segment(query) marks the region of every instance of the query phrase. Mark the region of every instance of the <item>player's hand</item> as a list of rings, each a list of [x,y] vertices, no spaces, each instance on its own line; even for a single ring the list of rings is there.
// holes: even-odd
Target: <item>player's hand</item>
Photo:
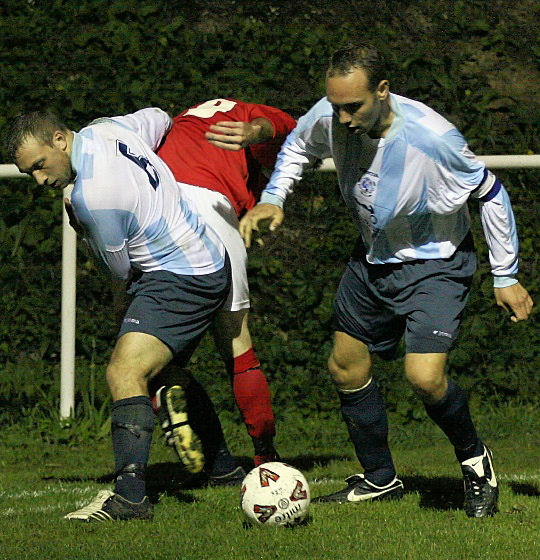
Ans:
[[[246,213],[242,219],[240,220],[239,229],[241,235],[247,248],[251,246],[252,231],[259,231],[258,225],[261,220],[270,220],[269,230],[274,231],[284,221],[284,212],[279,206],[272,204],[262,203],[257,205]]]
[[[253,143],[260,142],[261,126],[247,122],[221,121],[215,124],[209,126],[209,131],[204,134],[210,144],[226,150],[237,151],[241,150]]]
[[[70,199],[66,198],[65,197],[64,202],[65,209],[68,216],[70,225],[75,231],[78,235],[84,236],[84,231],[82,227],[77,220],[74,213]]]
[[[525,320],[529,317],[534,303],[527,290],[519,283],[519,282],[510,286],[502,288],[494,288],[496,303],[507,311],[513,313],[510,318],[514,323]]]

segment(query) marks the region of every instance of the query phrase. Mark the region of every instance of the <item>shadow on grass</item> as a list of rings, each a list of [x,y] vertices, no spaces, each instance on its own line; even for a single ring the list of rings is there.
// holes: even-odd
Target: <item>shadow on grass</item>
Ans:
[[[189,491],[195,489],[204,487],[207,479],[204,475],[192,475],[183,470],[179,462],[163,462],[150,464],[147,470],[147,489],[149,498],[153,503],[157,503],[161,494],[166,494],[184,503],[192,503],[199,500]],[[455,477],[429,476],[415,475],[401,477],[407,494],[418,493],[420,500],[419,507],[428,509],[443,510],[461,509],[463,505],[463,483],[461,478]],[[292,457],[284,456],[281,460],[303,471],[308,471],[314,468],[327,465],[333,461],[343,459],[342,455],[326,454],[321,455],[309,454]],[[114,476],[111,472],[100,476],[69,476],[65,477],[51,476],[43,477],[43,480],[60,482],[77,483],[93,481],[102,484],[112,484]],[[540,490],[532,484],[510,481],[509,485],[514,493],[534,497],[540,496]],[[252,457],[240,456],[236,460],[247,472],[253,468]]]
[[[442,477],[427,477],[417,475],[401,477],[405,489],[405,493],[418,493],[420,497],[420,508],[442,510],[461,509],[463,506],[463,483],[460,478]]]
[[[512,481],[509,485],[515,494],[528,496],[532,497],[536,497],[540,496],[540,489],[532,484],[525,483]]]
[[[191,493],[185,492],[185,485],[188,484],[192,477],[182,469],[179,463],[168,462],[166,463],[155,463],[148,466],[146,473],[146,479],[147,493],[149,498],[152,503],[157,503],[161,494],[166,493],[167,495],[175,497],[178,501],[185,503],[192,503],[198,501]],[[114,473],[108,473],[100,476],[50,476],[42,477],[42,480],[55,482],[70,483],[93,482],[101,484],[112,484],[114,480]],[[193,488],[198,486],[189,486]]]

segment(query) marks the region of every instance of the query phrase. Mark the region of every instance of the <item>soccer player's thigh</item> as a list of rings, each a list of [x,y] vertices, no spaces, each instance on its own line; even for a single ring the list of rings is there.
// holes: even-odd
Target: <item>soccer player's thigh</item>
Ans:
[[[127,354],[122,349],[144,342],[144,347],[149,353],[148,359],[141,358],[141,365],[137,370],[141,388],[174,357],[177,364],[182,367],[186,364],[223,304],[230,288],[229,273],[229,262],[220,271],[204,275],[178,275],[168,271],[161,270],[145,273],[130,286],[129,292],[133,298],[124,318],[119,334],[119,347],[123,355]],[[121,371],[112,371],[121,379]],[[124,370],[127,376],[132,375]]]
[[[405,371],[407,378],[423,399],[428,402],[434,402],[443,397],[447,386],[445,368],[448,353],[453,346],[458,335],[463,313],[469,294],[472,277],[462,275],[460,271],[455,274],[450,262],[441,260],[426,261],[424,271],[414,284],[414,290],[407,298],[405,341],[406,348]]]
[[[169,363],[173,356],[169,347],[153,335],[140,332],[127,332],[118,339],[113,351],[107,370],[107,380],[114,401],[140,395],[148,395],[148,380],[158,373]]]
[[[366,384],[370,378],[371,353],[392,354],[398,344],[403,333],[404,323],[400,318],[395,316],[390,306],[383,305],[376,292],[376,288],[370,283],[369,275],[366,265],[358,260],[351,260],[343,273],[334,302],[334,309],[332,324],[335,332],[334,345],[329,361],[329,369],[335,383],[341,388],[357,388]]]
[[[215,318],[211,328],[215,342],[220,352],[224,358],[228,358],[240,356],[249,350],[253,345],[248,325],[248,318],[249,308],[232,311],[225,309],[219,311]]]

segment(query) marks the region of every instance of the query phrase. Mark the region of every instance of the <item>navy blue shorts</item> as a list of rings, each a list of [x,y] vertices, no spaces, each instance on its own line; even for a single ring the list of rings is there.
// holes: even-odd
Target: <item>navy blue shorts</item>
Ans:
[[[204,275],[181,275],[162,270],[144,273],[130,285],[127,293],[133,297],[124,319],[117,338],[128,332],[140,332],[153,335],[169,347],[181,365],[187,363],[214,318],[216,313],[224,304],[228,296],[231,283],[230,263],[227,255],[225,266],[219,271]]]
[[[446,353],[451,349],[458,335],[461,317],[469,295],[473,275],[476,269],[476,260],[472,238],[469,234],[451,257],[443,259],[432,259],[411,261],[398,264],[374,265],[366,261],[362,241],[358,241],[353,254],[341,279],[334,303],[334,312],[332,324],[334,330],[344,332],[366,344],[370,351],[386,359],[392,358],[404,333],[406,353]]]

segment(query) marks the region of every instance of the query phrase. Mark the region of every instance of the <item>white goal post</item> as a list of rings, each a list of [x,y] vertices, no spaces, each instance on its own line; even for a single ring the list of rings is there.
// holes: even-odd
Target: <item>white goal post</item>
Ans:
[[[65,208],[63,212],[62,243],[62,275],[61,310],[61,371],[60,394],[60,417],[66,419],[74,415],[75,397],[75,354],[76,302],[76,235],[74,231],[69,225],[69,220]],[[484,162],[490,169],[517,168],[540,168],[540,154],[534,155],[478,155],[478,159]],[[0,178],[22,178],[28,176],[19,172],[17,167],[12,164],[0,164]],[[317,171],[330,172],[335,171],[333,159],[325,159]],[[69,196],[72,186],[68,186],[64,192],[65,196]]]

